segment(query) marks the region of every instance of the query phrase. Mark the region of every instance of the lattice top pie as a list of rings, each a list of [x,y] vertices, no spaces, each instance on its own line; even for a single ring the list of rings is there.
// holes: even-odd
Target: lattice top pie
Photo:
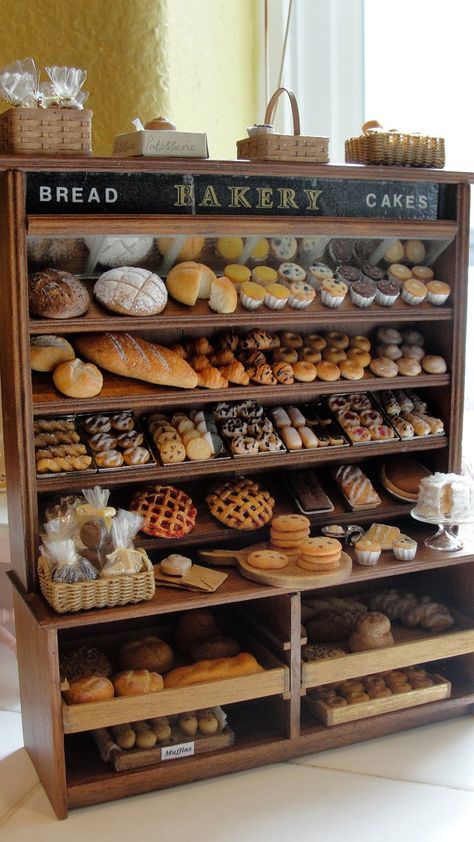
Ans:
[[[258,484],[246,478],[236,478],[219,483],[212,488],[206,499],[212,515],[222,523],[232,528],[247,530],[260,528],[271,520],[275,501],[267,491],[261,490]]]
[[[196,522],[197,510],[190,497],[181,490],[171,486],[163,486],[157,485],[151,489],[140,492],[136,495],[131,504],[130,509],[141,515],[145,521],[140,530],[155,537],[176,538],[182,538],[192,530]]]

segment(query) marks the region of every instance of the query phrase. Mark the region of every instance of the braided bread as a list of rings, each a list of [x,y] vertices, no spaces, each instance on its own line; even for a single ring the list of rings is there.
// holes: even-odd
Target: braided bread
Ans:
[[[418,626],[429,632],[438,633],[450,628],[454,623],[454,619],[446,606],[442,604],[434,602],[427,596],[419,597],[412,593],[406,593],[390,590],[372,596],[368,602],[370,610],[380,611],[387,615],[391,620],[398,620],[404,625],[411,628]]]
[[[39,459],[36,463],[36,470],[38,474],[47,473],[49,472],[54,473],[85,470],[90,466],[92,461],[91,457],[82,455],[83,456],[73,456],[57,457],[53,459],[47,458]]]

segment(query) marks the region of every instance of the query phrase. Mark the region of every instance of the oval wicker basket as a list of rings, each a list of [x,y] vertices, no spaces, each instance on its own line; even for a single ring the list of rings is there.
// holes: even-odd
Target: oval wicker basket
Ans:
[[[380,124],[375,121],[369,121],[362,126],[362,135],[348,139],[345,143],[345,162],[371,165],[402,166],[442,168],[445,163],[445,139],[414,134],[401,133],[395,130],[384,131]]]
[[[38,573],[41,592],[46,600],[57,613],[74,612],[96,608],[111,607],[144,601],[152,598],[155,592],[154,568],[145,551],[139,550],[143,556],[145,570],[139,573],[74,583],[58,583],[53,581],[51,565],[46,557],[40,556],[38,563]]]

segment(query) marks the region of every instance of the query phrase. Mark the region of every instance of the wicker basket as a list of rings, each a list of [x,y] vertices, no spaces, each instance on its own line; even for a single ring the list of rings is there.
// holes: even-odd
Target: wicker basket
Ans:
[[[294,92],[283,87],[277,89],[271,98],[266,109],[264,121],[265,125],[271,125],[278,100],[283,92],[288,94],[291,104],[294,135],[288,135],[269,133],[259,134],[237,141],[237,158],[262,161],[304,161],[310,163],[325,163],[329,162],[328,151],[328,137],[301,136],[300,131],[300,121],[298,105]]]
[[[50,109],[17,107],[0,114],[0,154],[42,155],[83,156],[92,154],[91,133],[92,111],[61,108]]]
[[[429,137],[416,134],[404,134],[395,130],[385,131],[375,120],[364,124],[362,128],[363,135],[345,140],[345,159],[347,163],[374,165],[427,167],[440,168],[444,167],[445,161],[445,143],[444,138]]]
[[[40,556],[38,563],[38,573],[41,592],[46,600],[57,613],[64,613],[97,608],[110,607],[139,602],[151,599],[155,592],[154,568],[144,550],[139,550],[142,552],[146,569],[142,572],[130,575],[119,576],[75,583],[57,583],[52,580],[52,572],[50,564],[47,558]]]

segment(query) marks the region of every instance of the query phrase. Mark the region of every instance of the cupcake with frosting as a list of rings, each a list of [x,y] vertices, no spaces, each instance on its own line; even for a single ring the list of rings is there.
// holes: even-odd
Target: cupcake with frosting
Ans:
[[[308,280],[315,289],[320,289],[322,282],[333,277],[333,272],[325,263],[317,262],[312,262],[308,269]]]
[[[236,289],[240,289],[240,285],[250,280],[251,274],[250,269],[244,265],[238,264],[230,264],[224,267],[224,275],[235,285]]]
[[[271,267],[264,265],[256,266],[252,271],[252,281],[266,287],[268,284],[277,282],[278,276],[276,270]]]
[[[446,303],[451,291],[451,287],[445,282],[435,280],[431,280],[426,283],[427,293],[427,300],[432,304],[436,306],[441,306]]]
[[[392,306],[400,296],[401,286],[399,282],[389,279],[384,278],[377,283],[375,299],[376,297],[376,302],[382,306]]]
[[[414,306],[421,304],[425,299],[427,295],[427,288],[424,283],[413,278],[410,278],[404,282],[401,293],[402,299],[407,303]]]
[[[351,301],[358,307],[365,308],[371,305],[375,299],[376,291],[375,285],[370,281],[359,280],[351,285],[350,292]]]
[[[320,291],[322,303],[326,306],[333,308],[339,307],[343,302],[348,290],[347,285],[342,281],[335,278],[327,279],[322,282]]]
[[[406,266],[402,264],[394,263],[388,267],[388,275],[389,279],[393,280],[400,283],[403,283],[413,277],[410,269]]]

